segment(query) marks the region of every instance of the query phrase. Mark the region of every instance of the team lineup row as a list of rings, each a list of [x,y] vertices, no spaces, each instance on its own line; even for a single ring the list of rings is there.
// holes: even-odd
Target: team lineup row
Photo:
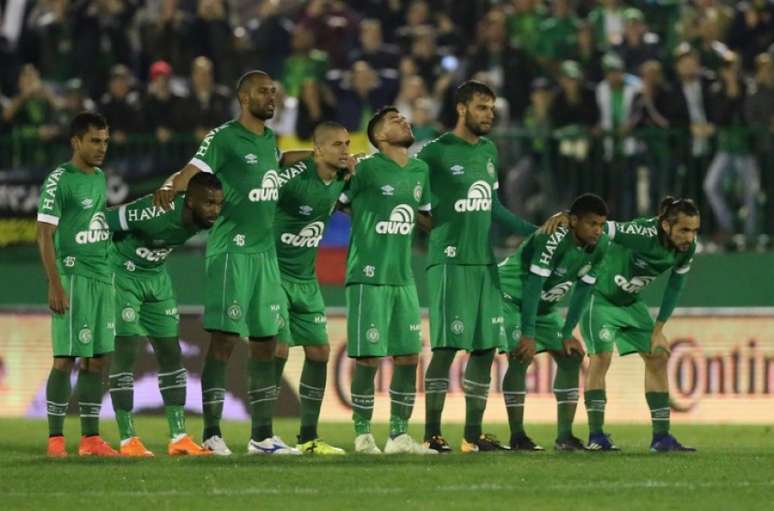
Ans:
[[[247,450],[251,454],[344,454],[318,437],[317,426],[325,388],[329,351],[324,304],[313,266],[326,223],[336,208],[352,215],[346,278],[348,356],[356,359],[351,388],[356,453],[382,453],[371,433],[375,376],[380,358],[393,357],[389,434],[383,452],[425,454],[451,452],[440,428],[450,367],[458,350],[470,353],[462,380],[467,412],[461,451],[542,450],[524,431],[525,374],[535,354],[547,350],[556,362],[557,450],[617,450],[604,430],[605,376],[616,346],[620,354],[640,353],[645,364],[645,391],[653,425],[652,451],[687,451],[669,432],[668,343],[662,331],[677,302],[693,257],[700,216],[691,200],[666,198],[657,217],[609,223],[605,201],[588,193],[577,198],[568,211],[555,214],[540,229],[509,212],[497,199],[497,150],[485,136],[493,125],[495,95],[486,85],[469,80],[456,90],[457,127],[429,143],[413,158],[407,153],[414,140],[409,122],[395,107],[384,108],[372,116],[366,132],[377,153],[356,161],[350,154],[347,129],[327,122],[314,129],[314,151],[278,152],[273,132],[263,124],[274,115],[275,88],[268,74],[255,70],[244,75],[237,85],[241,116],[211,131],[187,166],[171,176],[157,192],[116,208],[106,209],[105,177],[99,169],[108,148],[109,128],[98,114],[80,113],[71,123],[72,160],[53,171],[43,184],[38,214],[38,242],[47,276],[52,320],[53,364],[47,387],[50,457],[67,456],[63,425],[71,392],[69,375],[77,358],[81,359],[76,387],[82,430],[79,455],[150,456],[133,426],[133,371],[137,350],[149,338],[159,364],[159,383],[170,431],[169,455],[231,455],[220,429],[225,394],[226,366],[236,343],[248,337],[248,379],[251,434]],[[164,261],[172,249],[204,229],[208,230],[204,327],[212,336],[202,373],[203,441],[200,447],[186,432],[184,416],[187,377],[179,347],[177,303]],[[406,434],[415,399],[418,356],[422,346],[419,304],[410,263],[414,226],[429,232],[430,343],[433,354],[425,375],[425,437],[421,444]],[[303,346],[305,357],[299,388],[301,424],[296,448],[288,445],[272,431],[272,416],[285,361],[291,346]],[[512,436],[506,446],[481,430],[494,356],[499,351],[509,358],[502,386]],[[109,359],[109,388],[122,442],[117,452],[98,436],[103,372]],[[590,360],[584,394],[591,433],[587,445],[571,433],[579,395],[580,366],[587,352]],[[497,265],[489,235],[493,222],[526,238],[515,253]],[[657,320],[653,321],[638,292],[667,270],[672,271]],[[566,317],[561,317],[556,304],[571,293]],[[572,335],[579,322],[585,346]]]

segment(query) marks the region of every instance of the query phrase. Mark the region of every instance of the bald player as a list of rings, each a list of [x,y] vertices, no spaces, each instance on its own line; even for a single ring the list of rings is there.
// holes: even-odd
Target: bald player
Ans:
[[[177,194],[185,190],[191,177],[200,172],[214,173],[223,184],[224,202],[221,215],[210,231],[206,253],[206,287],[204,327],[212,335],[202,374],[202,394],[204,425],[203,446],[217,455],[230,455],[231,451],[224,441],[220,426],[225,396],[226,366],[235,345],[243,338],[248,338],[248,390],[252,427],[247,450],[249,454],[301,454],[273,434],[273,412],[275,399],[274,352],[281,319],[280,312],[283,297],[273,231],[276,206],[279,196],[281,163],[288,165],[309,156],[308,152],[279,155],[274,132],[264,124],[275,112],[276,87],[269,74],[255,70],[245,74],[238,80],[237,93],[240,106],[240,117],[212,130],[203,140],[197,152],[184,168],[171,176],[155,194],[155,205],[167,208]]]

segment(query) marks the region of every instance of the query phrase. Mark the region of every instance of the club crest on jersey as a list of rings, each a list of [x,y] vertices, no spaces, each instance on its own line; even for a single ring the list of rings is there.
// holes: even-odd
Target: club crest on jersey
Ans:
[[[494,164],[492,160],[493,159],[489,159],[486,166],[487,172],[488,173],[490,177],[494,178],[496,173],[495,165]]]
[[[283,233],[280,237],[280,241],[285,244],[296,247],[306,247],[310,248],[318,246],[322,238],[324,227],[324,222],[318,221],[307,225],[300,230],[298,234],[288,233]]]
[[[466,212],[481,211],[490,211],[492,204],[492,191],[490,185],[486,181],[480,180],[473,183],[468,190],[467,194],[467,198],[457,200],[454,204],[455,211],[462,213]]]
[[[91,209],[94,205],[94,200],[90,198],[86,198],[81,201],[82,208],[87,209]]]
[[[279,196],[280,179],[277,171],[272,169],[267,171],[264,175],[262,179],[261,187],[250,190],[248,197],[251,202],[273,201],[277,201]]]
[[[464,174],[464,167],[461,165],[458,164],[451,166],[450,169],[452,175],[460,175]]]
[[[93,215],[89,223],[88,230],[78,232],[75,237],[76,244],[87,244],[107,241],[110,237],[108,226],[104,213],[98,212]]]
[[[246,163],[250,165],[254,165],[258,163],[258,159],[256,155],[251,153],[244,155],[244,159]]]
[[[382,195],[389,196],[393,196],[394,194],[394,189],[395,188],[390,185],[386,185],[381,187],[382,193]]]
[[[413,191],[413,193],[414,199],[418,202],[421,200],[423,187],[420,183],[417,183]]]
[[[547,302],[554,303],[559,301],[569,292],[573,285],[573,282],[567,281],[559,284],[550,289],[551,290],[541,292],[541,300]]]
[[[299,214],[306,216],[310,216],[313,211],[313,209],[311,206],[307,205],[303,205],[299,207]]]
[[[387,221],[381,221],[376,224],[376,232],[380,234],[391,234],[410,235],[414,226],[414,211],[412,207],[406,204],[400,204],[394,207]]]

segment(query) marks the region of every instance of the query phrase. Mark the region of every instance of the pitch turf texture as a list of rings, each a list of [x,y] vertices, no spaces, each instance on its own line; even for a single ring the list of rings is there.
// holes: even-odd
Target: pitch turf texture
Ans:
[[[43,456],[47,431],[45,421],[0,419],[0,509],[74,510],[85,509],[129,510],[276,509],[287,511],[298,509],[421,510],[560,509],[570,511],[612,509],[641,510],[681,509],[726,510],[774,509],[774,434],[768,426],[679,426],[673,429],[680,440],[699,449],[697,453],[659,455],[647,452],[648,426],[610,426],[621,453],[556,453],[550,448],[554,430],[549,426],[530,426],[530,434],[549,449],[543,453],[454,454],[434,457],[349,455],[342,457],[250,457],[244,455],[249,427],[246,423],[224,423],[224,435],[235,454],[229,458],[170,458],[165,455],[166,422],[159,418],[139,418],[136,426],[147,446],[158,453],[156,459],[87,459],[71,456],[64,460],[50,460]],[[331,443],[352,450],[351,424],[321,424],[320,434]],[[66,428],[69,452],[77,450],[77,417],[68,417]],[[296,420],[278,420],[275,431],[289,441],[295,435]],[[115,446],[117,442],[114,423],[102,421],[104,436]],[[444,431],[457,448],[462,427],[453,424]],[[380,444],[384,443],[386,428],[377,424],[374,434]],[[506,426],[499,424],[488,429],[502,438],[506,438]],[[201,422],[191,419],[188,430],[198,433]],[[420,426],[414,426],[411,433],[420,437]]]

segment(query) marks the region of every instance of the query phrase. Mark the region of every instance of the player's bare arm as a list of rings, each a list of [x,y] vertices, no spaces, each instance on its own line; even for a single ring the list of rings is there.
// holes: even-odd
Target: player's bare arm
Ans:
[[[190,179],[201,170],[194,165],[189,163],[184,168],[170,176],[159,189],[155,192],[153,201],[154,205],[168,210],[169,205],[173,202],[176,195],[186,190]]]
[[[48,301],[49,307],[54,313],[61,314],[65,312],[69,307],[69,301],[62,285],[56,265],[56,257],[53,236],[57,227],[52,224],[38,221],[37,242],[45,272],[49,283],[48,292]]]

